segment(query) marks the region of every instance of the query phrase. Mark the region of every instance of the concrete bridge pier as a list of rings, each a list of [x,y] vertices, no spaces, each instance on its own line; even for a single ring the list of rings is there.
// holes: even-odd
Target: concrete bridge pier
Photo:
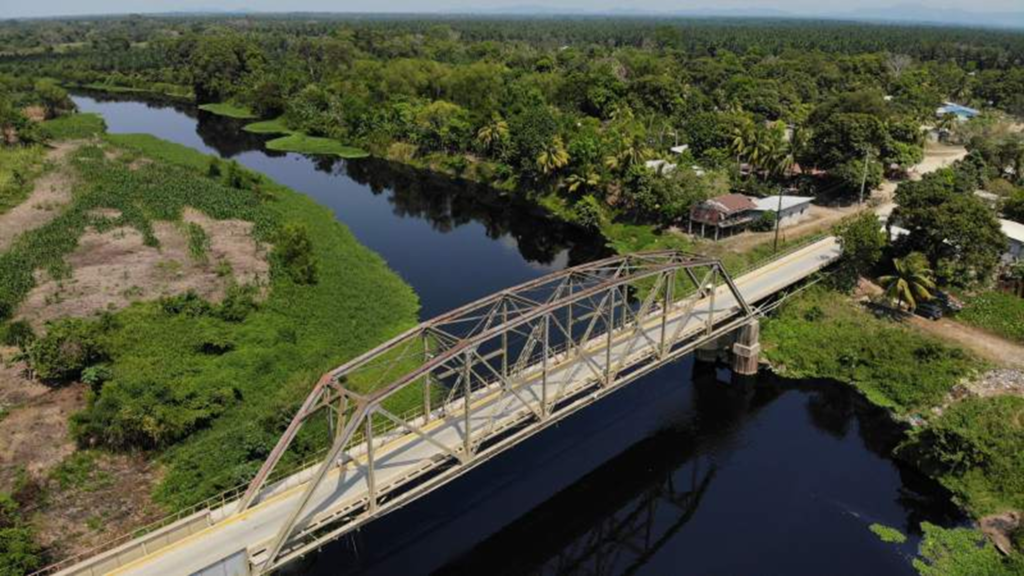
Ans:
[[[724,337],[712,339],[698,347],[695,352],[695,359],[699,362],[714,364],[718,362],[720,357],[721,353],[727,349],[728,343],[723,341]]]
[[[754,375],[758,373],[760,348],[759,337],[759,323],[756,319],[751,322],[742,326],[737,330],[735,343],[733,345],[732,371],[736,374],[743,375]]]

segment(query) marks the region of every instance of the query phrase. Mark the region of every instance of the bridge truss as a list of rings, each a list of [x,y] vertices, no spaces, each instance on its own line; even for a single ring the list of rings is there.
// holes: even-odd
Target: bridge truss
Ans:
[[[297,439],[326,434],[329,446],[320,464],[311,469],[302,493],[268,546],[252,558],[260,573],[272,570],[371,520],[400,507],[626,383],[699,346],[757,319],[719,260],[669,250],[613,257],[560,271],[482,299],[421,324],[321,377],[234,509],[238,514],[269,498],[273,492],[267,482]],[[360,478],[361,496],[327,510],[314,497],[334,475]],[[429,457],[405,464],[400,475],[382,470],[380,458],[404,438],[411,438],[430,448]]]

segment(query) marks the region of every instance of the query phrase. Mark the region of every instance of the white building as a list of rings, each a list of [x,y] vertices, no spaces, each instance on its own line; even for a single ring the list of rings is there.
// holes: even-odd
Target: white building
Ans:
[[[1004,260],[1008,262],[1017,261],[1024,259],[1024,224],[1009,220],[1004,219],[1000,219],[1001,229],[1004,235],[1008,237],[1009,241],[1009,248],[1004,255]]]
[[[781,209],[780,206],[780,196],[776,195],[763,198],[759,198],[754,200],[757,207],[756,211],[761,214],[768,212],[777,212],[780,219],[780,226],[784,227],[792,225],[808,217],[813,197],[807,197],[793,196],[785,195],[781,196]]]

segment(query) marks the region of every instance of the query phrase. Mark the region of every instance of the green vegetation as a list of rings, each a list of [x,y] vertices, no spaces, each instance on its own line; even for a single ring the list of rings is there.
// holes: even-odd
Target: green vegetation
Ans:
[[[34,571],[42,566],[42,558],[39,546],[35,543],[33,530],[28,526],[21,513],[19,505],[8,495],[0,492],[0,576],[21,576]]]
[[[270,150],[311,154],[334,155],[344,158],[360,158],[367,157],[370,153],[358,148],[344,145],[337,141],[329,138],[315,137],[297,133],[294,133],[268,141],[265,146]]]
[[[924,538],[920,548],[920,558],[914,560],[914,566],[922,576],[1012,576],[1024,573],[1024,555],[1017,554],[1005,559],[995,547],[978,531],[965,528],[957,528],[947,529],[925,522],[922,526]]]
[[[994,333],[1013,341],[1024,343],[1024,299],[1011,294],[989,291],[965,298],[964,303],[966,307],[957,315],[957,319],[971,325]]]
[[[275,119],[250,123],[242,127],[245,131],[258,134],[290,134],[294,132],[286,126],[283,116]]]
[[[49,140],[67,140],[88,138],[102,134],[105,130],[105,123],[100,115],[89,113],[68,115],[45,121],[40,128],[44,137]]]
[[[936,287],[933,278],[933,274],[924,255],[913,251],[907,257],[893,260],[893,273],[879,277],[878,281],[885,290],[885,295],[890,301],[895,300],[897,310],[902,309],[903,304],[907,304],[908,310],[913,311],[916,307],[918,301],[925,302],[932,299],[932,295]]]
[[[84,444],[115,449],[156,449],[168,468],[157,497],[173,507],[187,505],[247,479],[264,458],[305,393],[320,374],[415,323],[417,306],[415,295],[378,257],[361,246],[328,212],[313,201],[233,163],[223,163],[211,178],[209,158],[192,150],[145,135],[111,135],[100,145],[85,145],[72,155],[72,163],[80,182],[72,203],[55,221],[29,233],[0,258],[0,301],[11,311],[34,284],[32,270],[43,268],[62,275],[64,255],[73,250],[95,207],[117,208],[122,214],[115,224],[136,227],[150,244],[158,242],[152,232],[153,220],[178,221],[186,205],[217,219],[240,218],[255,223],[254,234],[259,241],[274,245],[267,299],[257,302],[259,290],[239,285],[220,304],[212,305],[191,294],[141,304],[95,319],[64,320],[50,326],[45,335],[28,346],[30,358],[41,377],[56,379],[83,378],[93,385],[87,408],[73,418],[73,434]],[[305,438],[289,458],[299,458],[319,445]],[[190,233],[190,246],[201,253],[202,237]],[[116,158],[108,158],[103,148],[113,145],[121,151]],[[154,161],[128,168],[141,155]]]
[[[913,430],[908,440],[900,449],[901,453],[952,491],[960,503],[976,516],[1012,510],[1024,510],[1024,398],[1006,396],[989,398],[972,398],[955,403],[925,427]]]
[[[98,469],[97,462],[98,453],[88,450],[80,450],[67,457],[55,468],[50,473],[50,478],[55,481],[60,490],[71,490],[94,491],[110,485],[114,479],[109,472]]]
[[[186,228],[190,255],[196,262],[206,262],[208,253],[210,246],[210,240],[204,229],[199,225],[195,223],[187,223]]]
[[[228,102],[222,103],[209,103],[200,105],[199,109],[218,115],[224,116],[237,119],[252,119],[257,117],[248,107]]]
[[[27,197],[31,190],[31,183],[41,170],[44,153],[43,148],[36,146],[28,147],[0,147],[0,215],[18,205]]]
[[[763,321],[762,335],[766,355],[781,374],[793,377],[829,378],[853,385],[871,401],[902,415],[923,411],[939,403],[954,384],[980,367],[980,362],[959,349],[946,346],[933,339],[887,321],[878,319],[857,308],[842,294],[822,289],[812,289],[799,298],[783,306],[777,315]]]
[[[874,533],[884,542],[902,544],[908,539],[903,533],[896,529],[891,527],[876,523],[872,523],[868,528]]]
[[[525,194],[556,195],[580,225],[602,228],[615,243],[622,237],[610,225],[670,227],[681,222],[695,202],[731,189],[762,197],[785,186],[850,201],[858,193],[866,166],[869,186],[878,183],[886,170],[902,171],[922,159],[921,123],[934,121],[934,108],[946,98],[1015,112],[1024,109],[1019,62],[1024,51],[1019,35],[937,28],[769,21],[698,21],[682,19],[480,19],[324,18],[314,21],[286,18],[175,18],[60,21],[61,51],[44,51],[56,23],[0,24],[0,37],[13,44],[0,70],[14,75],[45,74],[67,82],[165,91],[167,86],[186,86],[205,110],[274,120],[249,125],[253,132],[286,134],[269,145],[276,150],[355,156],[354,146],[380,157]],[[985,158],[994,173],[1005,155],[998,146]],[[668,150],[683,143],[689,147],[682,155]]]

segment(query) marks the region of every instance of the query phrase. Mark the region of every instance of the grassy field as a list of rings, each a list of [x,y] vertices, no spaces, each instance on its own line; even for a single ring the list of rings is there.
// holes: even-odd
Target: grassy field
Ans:
[[[294,133],[283,137],[271,140],[265,144],[267,148],[275,151],[294,152],[310,154],[335,155],[344,158],[363,158],[369,156],[368,152],[358,148],[344,145],[337,141],[327,138],[315,137]]]
[[[295,133],[284,124],[283,118],[276,118],[278,119],[267,120],[250,123],[244,126],[243,130],[251,133],[262,134],[290,134]]]
[[[111,93],[130,94],[148,94],[166,97],[178,100],[183,100],[192,101],[194,97],[192,90],[189,86],[185,86],[163,83],[155,83],[151,86],[146,88],[122,86],[103,83],[88,83],[84,84],[69,84],[69,86]]]
[[[0,147],[0,215],[21,203],[29,195],[31,188],[31,183],[41,170],[45,153],[43,148],[39,146],[30,147]]]
[[[187,300],[139,303],[79,326],[99,359],[93,372],[104,374],[90,396],[86,410],[73,418],[73,432],[81,443],[114,449],[149,449],[166,465],[166,474],[156,496],[171,508],[188,505],[246,480],[262,462],[289,418],[320,374],[416,323],[419,302],[410,288],[375,254],[364,247],[322,206],[257,174],[246,172],[246,184],[239,188],[208,176],[209,158],[190,149],[143,135],[110,135],[102,146],[119,148],[120,155],[110,159],[99,145],[84,145],[71,159],[81,181],[71,204],[55,221],[32,232],[0,258],[0,298],[11,310],[34,284],[32,271],[41,268],[61,274],[64,256],[73,250],[86,225],[126,225],[139,229],[151,243],[153,220],[178,220],[187,205],[218,219],[236,218],[255,222],[254,235],[262,242],[274,244],[286,223],[301,226],[312,243],[317,268],[315,283],[297,282],[274,251],[267,299],[255,305],[243,297],[214,307]],[[102,206],[123,212],[113,223],[99,224],[88,212]],[[320,446],[321,440],[303,436],[288,458],[298,458]],[[131,165],[141,155],[155,162]]]
[[[984,366],[969,354],[886,320],[877,319],[851,302],[846,295],[824,289],[813,289],[783,307],[776,315],[765,320],[762,325],[762,340],[767,357],[781,374],[797,378],[830,378],[853,385],[874,403],[902,415],[920,413],[940,403],[954,384]]]
[[[1024,299],[1010,294],[992,291],[965,298],[963,310],[957,315],[957,319],[971,325],[988,331],[1013,341],[1024,343]]]
[[[102,134],[105,130],[105,123],[101,115],[90,113],[83,113],[60,117],[42,122],[42,133],[48,140],[64,140],[88,138]]]
[[[237,105],[229,102],[223,103],[211,103],[200,105],[199,109],[218,115],[239,119],[254,119],[257,117],[251,110],[244,106]]]

